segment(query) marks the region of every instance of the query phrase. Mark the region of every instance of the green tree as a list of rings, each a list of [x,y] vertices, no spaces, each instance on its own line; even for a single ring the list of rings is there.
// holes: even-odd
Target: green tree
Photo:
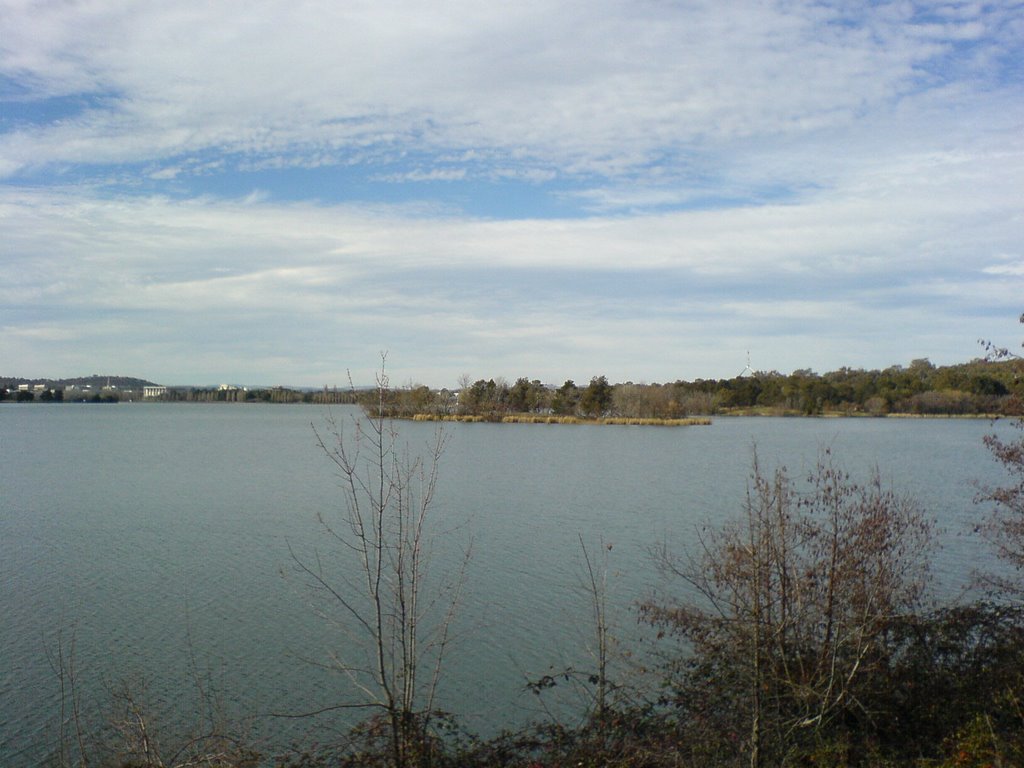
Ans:
[[[527,413],[536,412],[548,406],[550,400],[547,390],[539,380],[529,380],[521,376],[508,390],[508,407],[512,412]]]
[[[553,396],[551,406],[554,413],[560,415],[575,415],[580,396],[580,391],[572,380],[567,380],[563,385],[556,390]]]
[[[459,407],[461,412],[469,414],[494,417],[508,410],[508,399],[509,389],[507,385],[492,378],[486,381],[482,379],[478,380],[468,387],[461,390],[459,397]]]
[[[593,377],[588,386],[584,389],[579,398],[578,407],[582,414],[588,417],[595,418],[602,416],[610,409],[612,403],[613,389],[604,375],[597,377]]]
[[[755,377],[737,377],[733,379],[720,381],[719,398],[725,407],[751,407],[756,405],[762,389],[760,381]]]

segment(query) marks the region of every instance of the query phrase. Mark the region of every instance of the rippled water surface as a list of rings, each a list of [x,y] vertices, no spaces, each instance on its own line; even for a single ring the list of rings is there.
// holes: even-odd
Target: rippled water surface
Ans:
[[[36,766],[55,742],[60,690],[46,652],[75,639],[75,663],[88,706],[109,700],[109,690],[125,679],[166,723],[192,715],[195,679],[208,680],[228,706],[243,714],[306,710],[352,697],[342,680],[312,663],[353,640],[317,616],[308,591],[292,576],[289,548],[303,556],[330,549],[316,525],[317,512],[335,512],[342,503],[335,476],[315,441],[310,422],[322,423],[324,413],[318,407],[166,404],[78,405],[2,405],[0,413],[0,766]],[[980,420],[718,419],[709,427],[661,428],[531,425],[450,424],[435,510],[445,533],[435,552],[435,574],[473,542],[458,637],[441,704],[484,733],[538,716],[538,703],[523,684],[553,668],[586,667],[588,626],[578,537],[596,553],[606,543],[610,595],[621,636],[636,633],[629,605],[660,585],[647,551],[661,541],[685,548],[698,524],[736,512],[742,502],[754,444],[765,467],[785,464],[796,477],[805,474],[827,447],[853,475],[865,478],[875,467],[896,489],[914,496],[938,520],[944,546],[934,561],[940,593],[954,595],[989,554],[970,532],[978,515],[974,483],[1001,481],[981,438],[1001,426]],[[255,731],[272,749],[303,737],[311,722],[257,717]],[[400,423],[403,439],[416,451],[432,438],[433,424]]]

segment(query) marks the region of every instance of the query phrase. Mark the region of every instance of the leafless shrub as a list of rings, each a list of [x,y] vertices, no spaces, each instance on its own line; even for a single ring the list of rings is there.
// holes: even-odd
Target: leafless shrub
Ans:
[[[313,426],[319,446],[334,465],[344,499],[340,514],[319,513],[318,518],[328,549],[307,555],[291,552],[295,568],[315,594],[325,599],[323,616],[335,622],[341,633],[339,647],[326,666],[342,675],[351,687],[345,700],[319,709],[313,714],[342,709],[374,709],[386,726],[389,760],[396,768],[429,764],[437,741],[430,734],[437,712],[436,698],[469,558],[468,547],[455,571],[431,579],[430,567],[436,530],[432,515],[439,463],[448,438],[438,429],[424,459],[416,456],[401,444],[396,425],[386,416],[390,390],[383,357],[378,377],[376,407],[365,408],[365,417],[342,421],[328,414],[325,427]]]
[[[895,617],[913,610],[922,598],[927,581],[927,554],[932,536],[929,523],[914,503],[884,488],[877,475],[863,486],[854,482],[825,455],[809,478],[809,489],[802,493],[784,469],[765,476],[756,460],[742,515],[722,526],[700,531],[696,551],[679,556],[664,546],[656,553],[662,570],[688,585],[688,597],[650,601],[641,606],[643,617],[665,633],[683,638],[690,650],[689,674],[704,675],[703,696],[718,695],[719,701],[704,708],[718,707],[732,723],[716,720],[710,725],[720,735],[739,730],[745,720],[747,737],[738,741],[738,753],[748,754],[751,767],[778,763],[809,734],[835,733],[855,721],[883,716],[875,707],[872,688],[884,677],[874,674],[886,664],[888,627]]]

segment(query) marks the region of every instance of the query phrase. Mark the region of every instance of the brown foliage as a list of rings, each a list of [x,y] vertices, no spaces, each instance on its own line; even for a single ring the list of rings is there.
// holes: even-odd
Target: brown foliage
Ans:
[[[927,581],[927,554],[931,541],[929,523],[913,502],[882,487],[878,474],[862,486],[833,464],[827,452],[809,479],[809,489],[802,493],[783,468],[767,477],[756,463],[742,514],[724,526],[699,533],[697,552],[679,558],[664,547],[658,554],[663,570],[681,579],[690,590],[680,599],[650,601],[642,606],[642,616],[665,634],[675,635],[687,643],[693,655],[683,674],[705,680],[700,696],[682,704],[693,718],[707,717],[708,726],[720,734],[747,733],[736,741],[737,754],[746,754],[753,766],[775,763],[805,744],[827,734],[830,742],[857,722],[881,717],[874,695],[887,659],[887,630],[894,618],[916,609]]]

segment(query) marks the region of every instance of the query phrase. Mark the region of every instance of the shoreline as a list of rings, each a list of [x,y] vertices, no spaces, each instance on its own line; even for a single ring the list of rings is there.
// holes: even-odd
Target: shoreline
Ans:
[[[916,420],[939,419],[984,420],[1021,419],[1021,413],[921,413],[899,412],[880,414],[835,411],[812,414],[766,408],[725,410],[709,415],[701,415],[673,418],[654,418],[613,416],[594,418],[548,414],[506,414],[498,418],[468,414],[434,414],[390,415],[386,417],[398,420],[476,423],[493,423],[634,426],[696,426],[709,425],[716,418],[859,419],[895,419]],[[313,406],[348,405],[358,406],[354,403],[332,403],[303,401],[237,400],[176,400],[172,401],[153,399],[125,400],[81,400],[20,402],[9,400],[0,401],[0,406],[129,405],[237,405],[267,406],[286,405]]]

